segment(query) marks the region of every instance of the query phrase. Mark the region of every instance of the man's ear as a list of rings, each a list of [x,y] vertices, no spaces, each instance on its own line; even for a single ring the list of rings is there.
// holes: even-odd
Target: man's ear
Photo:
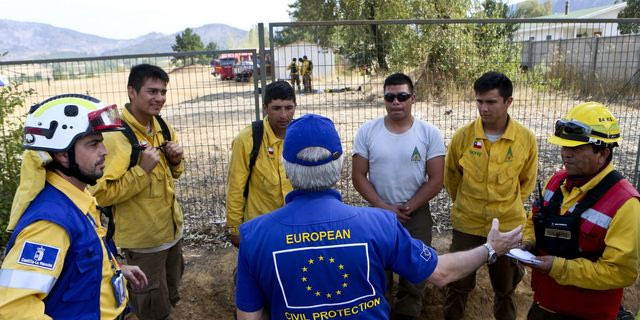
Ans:
[[[67,152],[65,151],[61,152],[51,152],[53,159],[64,167],[69,167],[69,157]]]
[[[509,96],[511,97],[507,98],[506,103],[508,108],[512,103],[513,101],[513,96]]]
[[[130,102],[137,93],[134,87],[132,86],[128,86],[127,89]]]

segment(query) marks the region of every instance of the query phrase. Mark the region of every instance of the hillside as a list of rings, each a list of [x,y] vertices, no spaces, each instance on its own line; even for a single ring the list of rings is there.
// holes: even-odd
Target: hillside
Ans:
[[[171,52],[171,45],[175,42],[175,37],[181,30],[169,35],[157,33],[152,33],[132,39],[120,40],[106,38],[41,23],[22,22],[4,19],[0,19],[0,52],[9,51],[3,60],[18,60],[111,55]],[[222,24],[209,24],[193,29],[201,38],[205,45],[210,41],[216,42],[221,49],[236,48],[244,41],[249,32]]]

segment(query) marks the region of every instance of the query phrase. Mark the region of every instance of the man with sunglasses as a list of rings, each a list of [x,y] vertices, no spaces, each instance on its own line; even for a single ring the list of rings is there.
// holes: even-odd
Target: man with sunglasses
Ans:
[[[574,106],[561,120],[556,121],[554,133],[547,141],[561,147],[560,152],[564,168],[550,178],[535,204],[525,229],[524,246],[537,255],[538,264],[528,264],[533,269],[531,284],[534,292],[533,303],[529,311],[528,319],[617,319],[623,294],[623,288],[634,284],[638,274],[640,239],[640,196],[636,189],[614,169],[612,162],[613,150],[622,139],[617,118],[603,105],[593,101]]]
[[[513,87],[509,78],[499,72],[486,72],[474,82],[477,109],[480,117],[455,131],[446,158],[444,183],[453,203],[451,210],[452,240],[450,248],[451,252],[467,250],[487,241],[485,236],[491,225],[492,219],[499,218],[501,230],[509,230],[524,224],[526,215],[524,204],[533,190],[537,174],[537,165],[538,157],[536,140],[533,133],[508,115],[508,109],[513,101]],[[523,276],[523,267],[513,260],[505,256],[490,259],[488,267],[494,294],[493,312],[496,319],[516,319],[516,309],[513,293]],[[444,319],[463,319],[467,296],[475,288],[475,272],[460,280],[452,283],[447,287],[444,308]],[[493,249],[487,248],[491,254]]]
[[[136,266],[119,265],[106,242],[107,229],[102,225],[96,201],[85,189],[103,175],[107,151],[103,143],[103,132],[122,130],[122,123],[115,105],[108,106],[93,97],[75,94],[63,94],[48,99],[32,107],[25,122],[23,152],[19,186],[13,202],[7,230],[12,232],[0,273],[0,319],[119,319],[127,304],[128,297],[124,277],[138,290],[148,282],[143,272]]]
[[[138,265],[147,275],[150,285],[142,290],[132,290],[131,299],[134,311],[139,319],[166,319],[180,298],[178,289],[184,268],[182,249],[183,213],[177,201],[174,182],[183,172],[183,150],[178,141],[176,131],[167,123],[170,140],[164,137],[161,121],[159,115],[166,101],[167,86],[169,78],[166,72],[159,67],[147,64],[140,64],[131,68],[127,86],[130,101],[122,110],[123,118],[137,139],[140,148],[138,161],[130,167],[133,146],[128,137],[121,133],[105,134],[105,144],[109,153],[106,158],[105,174],[92,191],[101,206],[111,206],[115,222],[116,230],[114,236],[116,245],[124,249],[125,257],[129,263]]]
[[[387,115],[367,122],[359,129],[354,140],[353,153],[352,179],[355,188],[370,205],[388,210],[395,213],[397,218],[413,237],[430,246],[432,236],[432,219],[429,208],[429,201],[441,191],[443,183],[444,157],[446,151],[441,133],[436,127],[411,115],[411,109],[416,100],[413,90],[413,83],[407,75],[400,73],[395,73],[386,78],[384,84],[384,99]],[[425,287],[425,282],[415,284],[400,276],[394,311],[397,319],[414,319],[421,314],[422,307],[422,293]],[[394,280],[390,271],[387,275],[387,289],[389,294]]]

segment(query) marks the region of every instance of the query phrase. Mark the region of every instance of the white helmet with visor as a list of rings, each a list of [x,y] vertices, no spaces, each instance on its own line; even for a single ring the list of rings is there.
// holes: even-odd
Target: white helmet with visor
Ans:
[[[86,95],[76,94],[63,94],[48,99],[31,107],[25,123],[23,146],[27,149],[59,152],[68,150],[78,138],[93,133],[124,130],[116,105],[105,106],[100,100]]]

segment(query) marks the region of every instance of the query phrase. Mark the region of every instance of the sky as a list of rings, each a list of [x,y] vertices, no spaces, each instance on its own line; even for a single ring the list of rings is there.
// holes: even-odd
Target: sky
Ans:
[[[273,22],[289,22],[288,5],[295,0],[180,0],[176,1],[146,0],[58,0],[8,0],[0,4],[0,19],[5,19],[28,22],[38,22],[113,39],[130,39],[153,32],[168,34],[181,31],[188,27],[199,27],[206,24],[220,23],[246,30],[260,22],[268,23]]]

